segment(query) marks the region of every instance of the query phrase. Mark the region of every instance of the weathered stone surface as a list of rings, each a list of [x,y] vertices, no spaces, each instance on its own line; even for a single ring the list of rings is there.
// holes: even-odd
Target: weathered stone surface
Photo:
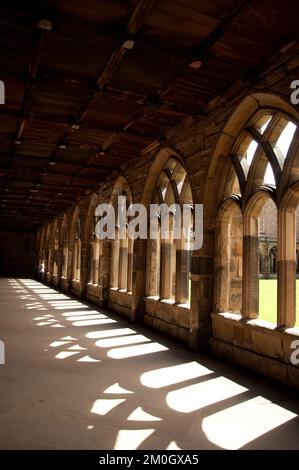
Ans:
[[[188,330],[184,328],[180,328],[180,326],[177,330],[178,335],[178,339],[184,343],[186,343],[187,345],[189,338],[189,330]]]
[[[119,290],[110,289],[109,292],[109,301],[113,303],[123,307],[129,308],[131,307],[132,295],[126,292],[117,291]]]
[[[154,328],[174,338],[176,338],[178,335],[178,330],[177,326],[174,325],[163,321],[157,318],[154,321]]]
[[[234,322],[233,329],[234,327],[233,334],[233,342],[235,346],[238,346],[249,350],[253,349],[252,338],[252,329],[242,322]]]
[[[283,348],[281,335],[278,332],[264,329],[266,328],[260,329],[257,327],[253,327],[251,333],[253,350],[258,353],[262,354],[266,356],[278,359],[283,359]]]
[[[213,353],[214,354],[225,359],[226,360],[232,362],[234,361],[234,349],[232,345],[226,343],[213,338],[211,338],[210,341],[210,348]]]
[[[250,369],[257,370],[258,368],[258,355],[247,350],[235,346],[234,349],[234,359],[236,363],[240,364],[240,365]]]
[[[296,388],[299,389],[299,369],[295,367],[291,366],[288,366],[287,369],[287,384]]]
[[[178,312],[178,325],[181,326],[182,326],[188,330],[189,330],[190,326],[190,318],[191,312],[190,314],[190,309],[176,307],[176,308]]]
[[[233,344],[234,336],[234,322],[226,319],[221,316],[222,315],[213,314],[212,319],[213,337],[227,343]]]
[[[155,319],[151,316],[147,314],[145,314],[144,319],[145,324],[151,328],[154,328],[154,321]]]
[[[274,380],[275,380],[279,381],[283,383],[286,383],[287,379],[287,367],[282,363],[278,361],[261,356],[257,356],[258,360],[257,365],[257,369],[261,374],[265,375]]]

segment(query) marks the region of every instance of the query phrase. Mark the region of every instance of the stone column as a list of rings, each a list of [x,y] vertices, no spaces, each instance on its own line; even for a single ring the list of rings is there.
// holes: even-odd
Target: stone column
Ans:
[[[278,325],[282,327],[294,327],[296,320],[296,212],[292,210],[278,210],[278,248],[277,261],[278,283],[278,305],[277,309],[278,313]]]
[[[122,289],[127,290],[128,276],[128,239],[127,238],[125,239],[121,239],[120,241],[119,252],[119,256],[118,271],[119,269],[118,278],[118,285],[119,289]]]
[[[75,277],[77,281],[81,281],[81,255],[82,257],[81,248],[81,239],[79,239],[77,240],[76,249],[76,275]]]
[[[99,283],[99,279],[100,251],[100,241],[96,238],[89,248],[92,249],[93,258],[92,256],[92,268],[93,266],[92,273],[92,277],[91,281],[94,285],[98,285]]]
[[[128,262],[127,271],[127,290],[128,292],[132,292],[133,288],[133,256],[134,244],[134,240],[130,239],[128,239],[128,259],[127,264]]]
[[[119,260],[120,244],[120,240],[116,238],[116,239],[112,241],[111,246],[111,256],[110,277],[110,287],[113,288],[118,288],[119,282]]]
[[[190,261],[190,251],[188,251],[188,243],[183,237],[182,240],[177,240],[176,261],[176,303],[183,304],[189,303],[189,283]]]
[[[211,310],[212,312],[214,261],[214,257],[207,254],[201,254],[198,252],[194,252],[192,257],[191,268],[191,277],[192,281],[191,296],[191,302],[190,321],[188,346],[194,350],[206,350],[208,347],[209,340],[211,333]]]
[[[99,288],[100,286],[99,293],[99,300],[104,306],[108,300],[108,296],[110,284],[111,257],[111,246],[113,243],[110,239],[105,239],[100,242],[101,244],[101,252],[99,270]]]
[[[168,299],[171,297],[172,283],[171,260],[172,251],[171,249],[171,245],[168,240],[162,239],[161,242],[161,254],[160,261],[161,259],[160,280],[160,295],[161,299]]]
[[[73,263],[75,263],[75,247],[74,243],[69,243],[68,248],[67,265],[66,278],[67,282],[66,283],[66,287],[67,291],[69,291],[71,287],[71,283],[73,278]]]
[[[146,265],[148,266],[143,269],[147,269],[146,278],[146,291],[145,295],[152,296],[160,296],[160,239],[158,238],[157,240],[153,239],[149,239],[148,241],[146,253]]]
[[[52,275],[53,255],[52,250],[50,247],[47,256],[47,265],[46,276],[46,280],[49,284],[51,281]]]
[[[133,251],[134,249],[133,262],[132,287],[132,310],[134,313],[134,317],[131,321],[140,322],[144,318],[145,312],[145,305],[144,298],[146,295],[146,264],[147,240],[138,239],[134,241]]]
[[[227,311],[229,306],[229,283],[230,279],[229,268],[229,259],[228,248],[230,244],[229,236],[230,228],[230,224],[223,221],[218,222],[217,232],[216,249],[216,265],[215,294],[215,312],[219,313]]]
[[[81,250],[77,250],[81,251],[80,270],[80,289],[81,297],[85,298],[86,294],[87,287],[89,272],[89,263],[90,247],[90,243],[88,242],[81,242]]]
[[[63,273],[63,245],[59,245],[57,252],[57,285],[59,288],[61,284],[61,280]]]

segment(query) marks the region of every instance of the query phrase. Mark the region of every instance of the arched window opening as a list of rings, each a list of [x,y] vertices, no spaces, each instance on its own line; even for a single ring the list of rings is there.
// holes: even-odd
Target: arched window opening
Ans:
[[[153,195],[152,203],[159,206],[159,210],[156,221],[149,221],[152,224],[156,223],[157,229],[157,236],[149,240],[148,246],[147,267],[147,295],[154,298],[179,304],[190,305],[191,299],[191,252],[190,248],[192,240],[193,220],[193,201],[190,183],[186,172],[182,165],[175,159],[171,158],[162,171],[156,185]],[[189,212],[190,216],[187,222],[187,227],[184,227],[186,237],[183,236],[183,225],[181,225],[181,236],[177,238],[175,234],[176,223],[180,210],[181,218],[181,224],[183,223],[183,211],[184,205],[189,207]],[[169,212],[167,231],[166,235],[162,229],[162,221],[161,204],[166,204]]]
[[[113,199],[113,203],[115,210],[116,217],[115,236],[115,240],[112,241],[111,252],[110,287],[119,290],[130,293],[132,292],[133,251],[133,240],[128,235],[128,230],[129,218],[127,214],[127,209],[132,202],[132,195],[127,183],[123,180],[121,187],[114,192]],[[125,227],[121,226],[124,221]],[[120,216],[122,220],[119,219]]]
[[[277,241],[277,209],[272,199],[267,199],[262,208],[258,220],[259,233],[258,238],[259,260],[259,318],[272,323],[277,323]]]
[[[218,285],[216,303],[218,311],[241,312],[247,318],[258,318],[275,324],[290,325],[295,314],[287,315],[282,310],[287,303],[282,280],[285,275],[280,263],[296,262],[295,271],[299,277],[299,238],[291,234],[286,235],[282,229],[284,220],[289,217],[288,226],[292,229],[291,216],[278,210],[274,201],[280,201],[283,195],[281,193],[286,182],[285,162],[288,162],[288,172],[292,161],[288,159],[297,126],[288,116],[278,112],[271,112],[267,110],[254,116],[241,131],[231,152],[232,170],[226,171],[222,188],[223,202],[219,213],[223,218],[218,220],[218,238],[217,243],[218,257]],[[227,203],[227,198],[239,201],[240,210],[243,214],[243,251],[242,306],[233,305],[231,298],[231,279],[237,276],[234,237],[242,226],[242,219],[235,216],[236,207]],[[297,255],[295,247],[292,261],[288,258],[290,251],[286,245],[290,243],[296,243]],[[292,169],[292,184],[297,170]],[[280,224],[280,230],[278,235],[278,219]],[[294,303],[288,302],[292,309]],[[230,211],[227,215],[224,209]]]

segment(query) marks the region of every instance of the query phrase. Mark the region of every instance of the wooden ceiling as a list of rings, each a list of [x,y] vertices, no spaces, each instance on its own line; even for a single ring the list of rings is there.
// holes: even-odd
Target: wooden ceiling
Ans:
[[[298,36],[299,21],[297,0],[178,0],[6,0],[2,0],[0,7],[0,80],[5,82],[6,104],[0,106],[0,229],[34,229],[72,205],[77,198],[98,185],[123,163],[136,157],[153,142],[165,140],[165,133],[187,117],[201,112],[210,101],[221,95],[236,81],[259,68],[271,55]],[[48,25],[50,30],[40,29]]]

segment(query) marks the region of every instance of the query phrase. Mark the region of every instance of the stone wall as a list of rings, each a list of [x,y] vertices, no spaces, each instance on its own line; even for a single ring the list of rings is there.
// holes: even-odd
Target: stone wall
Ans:
[[[24,277],[32,277],[35,275],[37,267],[36,246],[36,238],[35,233],[4,231],[0,231],[0,275]]]
[[[291,346],[293,341],[297,341],[299,346],[299,328],[286,331],[277,329],[277,328],[259,320],[252,320],[244,321],[240,315],[230,314],[212,314],[213,335],[210,344],[212,352],[217,355],[242,366],[256,371],[274,380],[299,388],[299,365],[293,365],[291,361],[291,356],[294,350]]]

